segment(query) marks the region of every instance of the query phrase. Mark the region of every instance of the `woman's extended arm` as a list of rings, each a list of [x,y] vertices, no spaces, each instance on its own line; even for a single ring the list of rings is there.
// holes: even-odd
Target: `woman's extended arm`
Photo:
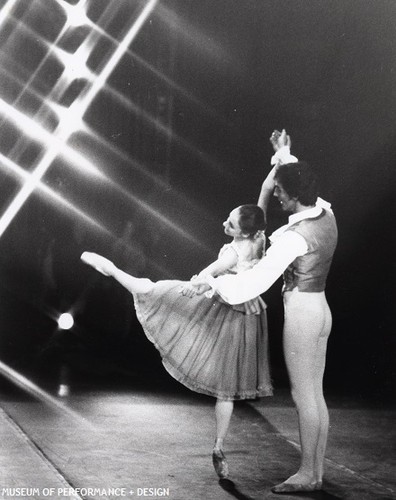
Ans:
[[[262,185],[261,188],[257,204],[264,212],[266,218],[269,201],[273,193],[275,185],[274,179],[277,168],[277,165],[272,168],[272,169],[267,176]]]

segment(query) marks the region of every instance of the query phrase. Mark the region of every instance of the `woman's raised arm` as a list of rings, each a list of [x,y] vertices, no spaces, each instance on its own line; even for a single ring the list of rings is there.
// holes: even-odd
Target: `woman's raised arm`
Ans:
[[[266,217],[269,202],[275,187],[275,182],[274,180],[277,169],[280,164],[291,163],[298,161],[297,158],[290,153],[291,143],[291,139],[284,128],[281,132],[275,129],[270,138],[270,141],[273,146],[275,153],[271,160],[271,164],[273,167],[262,184],[257,204],[263,211]]]

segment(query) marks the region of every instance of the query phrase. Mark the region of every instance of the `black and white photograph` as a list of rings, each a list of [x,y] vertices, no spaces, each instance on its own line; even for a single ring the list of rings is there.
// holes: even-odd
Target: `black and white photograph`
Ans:
[[[114,500],[146,498],[180,500],[267,500],[299,498],[325,500],[396,500],[396,301],[396,1],[387,0],[0,0],[0,500]]]

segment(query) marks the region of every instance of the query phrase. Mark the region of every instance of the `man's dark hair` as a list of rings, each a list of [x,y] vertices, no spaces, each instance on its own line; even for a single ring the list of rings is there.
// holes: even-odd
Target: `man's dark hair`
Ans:
[[[310,206],[315,205],[318,195],[318,182],[317,177],[311,166],[307,162],[300,162],[285,164],[279,166],[275,175],[275,179],[281,184],[283,188],[290,197],[295,198],[304,206]]]

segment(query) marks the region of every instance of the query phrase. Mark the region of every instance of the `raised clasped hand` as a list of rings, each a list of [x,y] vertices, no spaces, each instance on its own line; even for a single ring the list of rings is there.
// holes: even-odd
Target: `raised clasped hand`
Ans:
[[[285,129],[282,129],[282,131],[274,130],[270,138],[270,141],[273,147],[275,152],[276,152],[280,149],[285,146],[287,146],[291,149],[291,140],[289,135],[287,134]]]

